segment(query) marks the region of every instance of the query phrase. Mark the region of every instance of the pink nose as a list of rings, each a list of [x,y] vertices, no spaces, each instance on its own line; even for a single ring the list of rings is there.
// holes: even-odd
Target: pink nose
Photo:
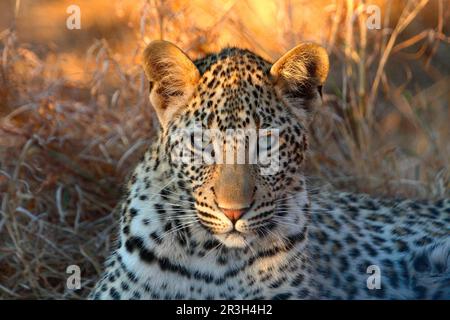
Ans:
[[[220,208],[223,213],[234,223],[238,220],[239,220],[242,215],[247,211],[247,208],[237,209],[230,209]]]

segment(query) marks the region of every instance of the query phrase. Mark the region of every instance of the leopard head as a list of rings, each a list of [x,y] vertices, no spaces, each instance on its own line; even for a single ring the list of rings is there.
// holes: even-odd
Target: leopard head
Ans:
[[[183,188],[193,199],[198,223],[213,237],[229,247],[242,247],[264,237],[276,235],[282,238],[287,229],[300,228],[307,223],[307,199],[302,170],[307,144],[307,125],[313,109],[321,104],[322,90],[329,68],[328,56],[325,49],[315,44],[303,43],[290,50],[274,63],[270,63],[250,51],[236,48],[228,48],[194,62],[179,48],[167,41],[156,41],[149,44],[144,53],[144,69],[150,84],[150,100],[159,120],[167,157],[173,176],[184,181]]]

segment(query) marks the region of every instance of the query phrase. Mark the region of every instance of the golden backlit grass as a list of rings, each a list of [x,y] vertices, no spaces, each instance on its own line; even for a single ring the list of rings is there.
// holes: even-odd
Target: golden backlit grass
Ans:
[[[305,170],[314,188],[335,188],[393,197],[441,198],[449,196],[450,131],[449,126],[449,40],[445,24],[450,14],[446,1],[374,1],[382,7],[383,30],[367,30],[365,8],[359,0],[335,1],[166,1],[78,1],[82,11],[82,30],[65,30],[66,8],[72,1],[39,1],[38,5],[22,0],[16,17],[12,10],[17,2],[9,1],[9,8],[0,11],[10,13],[0,34],[0,291],[0,298],[39,298],[56,299],[85,297],[97,278],[114,239],[117,218],[112,211],[120,196],[119,189],[129,171],[151,141],[157,129],[156,119],[147,100],[147,84],[140,66],[140,54],[145,44],[154,39],[164,38],[176,43],[194,58],[229,44],[249,48],[272,61],[300,41],[316,41],[327,47],[331,57],[331,73],[324,91],[325,105],[318,110],[311,124],[311,149]],[[82,290],[66,290],[66,267],[74,264],[81,267]]]

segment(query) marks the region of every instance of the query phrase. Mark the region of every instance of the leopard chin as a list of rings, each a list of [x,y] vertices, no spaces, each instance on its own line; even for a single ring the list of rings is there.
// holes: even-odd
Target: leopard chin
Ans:
[[[221,234],[214,234],[215,238],[225,245],[226,247],[233,248],[244,248],[250,246],[254,237],[254,235],[246,234],[244,234],[235,230],[230,232]]]

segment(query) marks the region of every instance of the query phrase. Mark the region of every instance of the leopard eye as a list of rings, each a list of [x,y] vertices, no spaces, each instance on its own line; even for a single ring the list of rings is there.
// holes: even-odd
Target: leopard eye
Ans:
[[[277,130],[265,129],[261,129],[258,135],[257,161],[258,165],[261,167],[271,166],[270,165],[273,161],[277,161],[279,157],[279,135]]]
[[[265,151],[265,152],[269,152],[275,148],[276,144],[276,139],[277,137],[273,134],[272,130],[268,130],[265,129],[261,130],[258,136],[258,149],[260,152]]]
[[[205,134],[205,131],[195,129],[195,130],[188,132],[185,136],[183,145],[184,151],[184,155],[189,157],[185,159],[190,159],[196,164],[204,164],[206,160],[208,164],[213,160],[210,160],[214,158],[214,154],[211,146],[212,144],[211,139],[209,135]]]

